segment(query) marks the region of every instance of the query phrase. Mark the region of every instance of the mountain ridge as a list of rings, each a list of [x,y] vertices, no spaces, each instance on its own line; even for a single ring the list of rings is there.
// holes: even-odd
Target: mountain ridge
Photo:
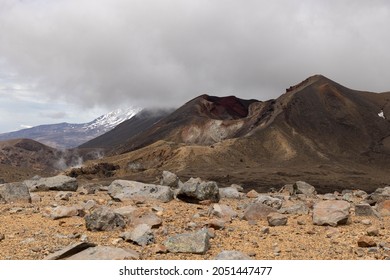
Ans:
[[[349,89],[321,75],[315,75],[289,88],[277,98],[265,101],[251,100],[243,100],[236,97],[222,97],[201,95],[191,100],[141,133],[113,145],[104,161],[119,165],[116,176],[127,177],[152,181],[163,170],[170,170],[186,178],[194,174],[223,183],[236,182],[261,189],[279,186],[296,177],[310,181],[329,191],[357,185],[364,189],[390,184],[388,173],[390,166],[390,122],[387,118],[390,114],[390,96],[388,92],[378,93]]]
[[[24,129],[17,131],[0,134],[0,141],[25,138],[34,140],[42,143],[54,148],[65,149],[74,148],[109,131],[122,122],[132,117],[142,110],[141,108],[131,107],[126,108],[121,108],[100,116],[92,121],[87,123],[74,124],[65,122],[54,124],[46,124]]]
[[[321,75],[314,75],[288,88],[277,98],[264,101],[253,99],[243,99],[233,96],[223,96],[201,95],[190,100],[177,109],[153,115],[144,110],[132,118],[123,122],[108,132],[80,146],[88,151],[96,149],[104,149],[105,157],[85,162],[83,167],[70,169],[65,173],[83,179],[108,180],[103,173],[96,174],[96,166],[113,166],[116,168],[109,174],[114,178],[131,179],[149,183],[156,183],[156,179],[165,169],[174,172],[185,179],[196,176],[215,181],[224,186],[234,183],[242,184],[245,189],[252,188],[262,191],[280,187],[298,179],[317,185],[323,191],[341,191],[347,188],[359,188],[367,191],[390,184],[388,173],[390,163],[390,92],[379,93],[349,89]]]

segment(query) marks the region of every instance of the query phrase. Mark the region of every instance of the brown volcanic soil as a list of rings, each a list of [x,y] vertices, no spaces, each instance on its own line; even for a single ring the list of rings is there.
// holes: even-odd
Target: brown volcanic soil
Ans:
[[[114,171],[114,178],[132,179],[148,183],[156,183],[163,170],[169,170],[179,175],[184,180],[194,177],[200,177],[204,179],[217,181],[221,187],[226,187],[233,183],[241,184],[246,190],[255,189],[260,192],[267,192],[272,188],[279,189],[284,185],[298,180],[302,180],[315,185],[319,193],[332,192],[336,190],[341,191],[345,189],[360,189],[371,192],[380,187],[389,185],[388,163],[379,161],[364,164],[355,162],[351,160],[324,159],[320,160],[301,156],[290,158],[295,151],[286,143],[271,141],[263,142],[263,147],[259,146],[257,141],[249,139],[231,139],[213,145],[207,146],[177,144],[171,142],[159,141],[147,147],[125,154],[101,159],[97,162],[106,162],[119,166],[118,170]],[[97,176],[93,174],[81,174],[79,178],[93,179]],[[96,162],[87,162],[85,166],[94,166]],[[257,151],[260,156],[256,156],[255,152],[247,151]],[[275,154],[280,155],[275,159]]]
[[[390,245],[390,217],[386,217],[381,220],[373,217],[359,217],[352,215],[350,221],[347,225],[332,228],[324,226],[313,226],[310,215],[288,215],[288,226],[270,227],[265,220],[252,224],[240,219],[235,219],[222,230],[215,230],[215,238],[211,239],[211,249],[204,255],[189,254],[155,253],[155,244],[142,247],[122,241],[118,237],[122,231],[118,230],[107,232],[91,232],[86,230],[84,218],[80,217],[65,218],[58,220],[52,220],[41,215],[42,211],[45,207],[55,205],[73,205],[92,199],[103,205],[115,208],[132,204],[112,201],[105,191],[100,191],[96,194],[90,195],[73,194],[69,201],[54,202],[54,197],[57,192],[42,192],[37,194],[42,198],[41,202],[29,204],[22,204],[0,205],[0,233],[6,237],[0,243],[0,259],[42,259],[49,254],[70,244],[78,242],[82,235],[87,235],[89,241],[98,245],[102,245],[133,249],[141,254],[141,259],[155,260],[172,259],[180,259],[203,260],[212,259],[223,250],[240,250],[250,255],[255,259],[297,259],[306,260],[313,259],[317,260],[328,259],[383,259],[390,253],[381,249],[370,251],[366,248],[358,248],[357,241],[361,236],[365,235],[369,225],[361,224],[362,220],[369,219],[374,227],[379,228],[379,235],[371,238],[376,242]],[[206,214],[210,206],[205,205],[196,205],[174,200],[167,203],[152,201],[146,201],[136,206],[148,211],[155,206],[163,207],[162,215],[163,223],[161,227],[155,230],[156,244],[162,244],[168,237],[178,233],[192,232],[188,227],[188,222],[195,222],[200,229],[210,218]],[[222,199],[220,203],[230,205],[237,213],[242,213],[242,208],[254,200],[246,197],[240,200],[228,199]],[[269,234],[262,231],[265,227],[269,227]],[[275,253],[275,247],[280,248],[280,253]]]
[[[98,149],[79,149],[59,150],[30,139],[13,139],[15,140],[0,141],[0,179],[6,182],[14,182],[29,179],[35,175],[46,176],[53,176],[65,169],[71,166],[77,166],[84,160],[89,160],[98,158],[101,151]]]

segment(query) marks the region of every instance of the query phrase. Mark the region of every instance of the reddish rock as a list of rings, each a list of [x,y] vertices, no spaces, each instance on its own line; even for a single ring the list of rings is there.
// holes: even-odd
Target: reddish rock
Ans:
[[[321,201],[314,205],[313,212],[313,224],[318,225],[325,225],[336,226],[342,224],[346,224],[349,218],[349,214],[350,204],[345,201],[335,201],[329,200],[331,201]]]
[[[390,200],[383,200],[385,201],[380,202],[377,207],[377,209],[381,216],[390,216]]]
[[[225,221],[221,219],[211,219],[211,220],[207,222],[207,225],[211,228],[218,230],[223,229],[225,226]]]
[[[371,238],[367,236],[363,236],[359,238],[358,242],[357,242],[359,247],[365,247],[363,248],[370,247],[375,247],[377,245],[375,241]]]
[[[257,191],[253,190],[250,191],[245,195],[249,198],[257,198],[259,194],[258,193]]]
[[[247,207],[246,211],[245,211],[243,219],[248,221],[255,220],[259,220],[266,219],[269,214],[277,211],[273,208],[268,206],[261,203],[253,203]]]
[[[284,215],[276,212],[274,213],[270,213],[267,217],[268,224],[271,226],[283,226],[287,224],[287,216]]]
[[[374,226],[370,226],[372,227],[367,228],[367,235],[370,236],[378,236],[379,234],[379,229]]]

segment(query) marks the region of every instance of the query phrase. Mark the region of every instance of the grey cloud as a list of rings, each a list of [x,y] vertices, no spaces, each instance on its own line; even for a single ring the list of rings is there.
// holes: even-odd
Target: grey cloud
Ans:
[[[20,79],[34,79],[41,94],[53,99],[62,98],[73,104],[79,104],[86,107],[100,106],[113,107],[126,103],[145,106],[177,106],[199,94],[229,95],[234,94],[245,98],[268,99],[277,97],[286,88],[310,75],[320,73],[353,88],[377,91],[390,90],[387,72],[390,55],[388,51],[390,40],[387,29],[390,24],[390,4],[386,1],[229,1],[223,0],[153,1],[149,0],[53,1],[36,0],[20,2],[6,0],[0,8],[0,58],[4,58],[11,70],[19,73]]]
[[[66,112],[57,111],[55,112],[50,112],[40,113],[40,116],[45,118],[56,119],[63,119],[69,116],[68,115]]]

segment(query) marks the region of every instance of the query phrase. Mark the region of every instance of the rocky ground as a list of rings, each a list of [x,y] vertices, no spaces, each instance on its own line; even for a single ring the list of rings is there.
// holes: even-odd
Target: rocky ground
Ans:
[[[368,194],[359,190],[346,190],[340,193],[317,194],[315,187],[303,182],[298,182],[271,193],[244,192],[237,184],[227,188],[218,188],[216,183],[193,179],[183,183],[173,174],[166,172],[160,186],[121,180],[106,184],[90,181],[80,181],[64,176],[49,178],[38,178],[20,183],[0,185],[0,260],[35,259],[94,259],[98,258],[159,260],[170,259],[189,259],[193,260],[250,258],[255,259],[307,260],[344,259],[390,259],[390,187],[382,188]]]

